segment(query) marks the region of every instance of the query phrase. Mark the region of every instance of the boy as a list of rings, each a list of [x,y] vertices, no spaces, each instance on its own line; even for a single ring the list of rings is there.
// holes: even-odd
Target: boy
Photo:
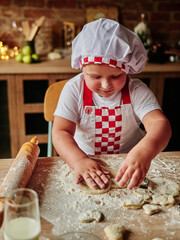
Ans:
[[[171,135],[171,128],[169,122],[162,112],[160,107],[150,89],[138,79],[132,79],[129,74],[136,74],[143,70],[147,58],[146,52],[140,39],[135,33],[127,29],[115,21],[108,19],[101,19],[85,24],[82,30],[73,41],[72,48],[72,67],[81,69],[82,73],[76,76],[67,83],[63,89],[55,113],[52,135],[53,139],[53,143],[59,155],[65,161],[74,169],[75,176],[77,184],[84,179],[91,188],[99,187],[103,189],[108,182],[107,172],[87,155],[123,153],[127,153],[126,159],[120,167],[116,177],[116,181],[120,181],[120,186],[124,186],[129,180],[128,189],[138,186],[143,181],[150,166],[151,160],[161,151],[167,146]],[[146,134],[139,128],[141,121],[146,129]]]

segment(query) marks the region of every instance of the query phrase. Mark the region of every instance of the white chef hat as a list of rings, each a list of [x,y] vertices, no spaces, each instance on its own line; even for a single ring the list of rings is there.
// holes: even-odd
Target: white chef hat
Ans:
[[[96,64],[103,64],[122,69],[124,71],[127,73],[133,74],[141,72],[143,70],[147,57],[146,51],[140,39],[137,34],[129,30],[117,22],[113,20],[101,18],[101,19],[91,22],[85,25],[82,30],[75,38],[72,43],[72,51],[71,64],[72,68],[78,69],[87,64],[93,63]]]

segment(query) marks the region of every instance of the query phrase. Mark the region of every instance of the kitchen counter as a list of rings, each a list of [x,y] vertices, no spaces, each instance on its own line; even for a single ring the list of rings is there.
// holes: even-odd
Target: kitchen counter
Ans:
[[[79,72],[79,70],[72,69],[70,66],[70,57],[66,57],[68,58],[64,58],[57,60],[43,60],[42,62],[36,63],[27,64],[23,63],[18,63],[20,62],[15,61],[15,59],[11,59],[8,61],[2,60],[4,61],[0,61],[0,74],[33,74],[49,74],[68,73],[73,73],[75,74]]]
[[[0,63],[0,74],[26,74],[39,73],[37,74],[44,73],[62,73],[67,72],[72,73],[76,73],[80,72],[80,70],[76,70],[71,68],[70,57],[66,57],[58,60],[45,60],[39,63],[30,64],[20,63],[14,60],[15,59],[10,59],[9,61],[1,60]],[[176,72],[180,72],[180,63],[167,63],[163,64],[147,63],[143,71],[143,73],[153,73],[160,72],[158,73]]]

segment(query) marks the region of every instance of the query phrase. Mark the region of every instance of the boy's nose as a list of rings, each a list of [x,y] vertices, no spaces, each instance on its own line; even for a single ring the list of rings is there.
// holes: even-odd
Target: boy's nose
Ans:
[[[109,89],[111,85],[112,84],[108,81],[110,80],[105,79],[103,80],[102,81],[101,85],[103,89]]]

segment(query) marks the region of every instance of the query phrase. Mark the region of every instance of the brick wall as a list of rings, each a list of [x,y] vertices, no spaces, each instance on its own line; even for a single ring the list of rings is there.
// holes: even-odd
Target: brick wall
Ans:
[[[146,15],[151,32],[153,40],[163,43],[167,48],[174,48],[180,36],[180,0],[135,0],[91,0],[0,0],[0,20],[1,24],[0,31],[0,40],[2,40],[9,45],[12,46],[16,44],[20,45],[23,37],[19,29],[21,21],[27,19],[32,23],[37,18],[43,15],[46,15],[46,20],[41,31],[45,33],[46,38],[54,38],[53,47],[60,47],[62,44],[62,21],[73,21],[79,23],[86,23],[86,8],[90,7],[105,6],[117,6],[119,13],[119,21],[125,26],[132,30],[140,20],[140,15],[143,11]],[[12,27],[12,23],[14,20],[17,26]]]

